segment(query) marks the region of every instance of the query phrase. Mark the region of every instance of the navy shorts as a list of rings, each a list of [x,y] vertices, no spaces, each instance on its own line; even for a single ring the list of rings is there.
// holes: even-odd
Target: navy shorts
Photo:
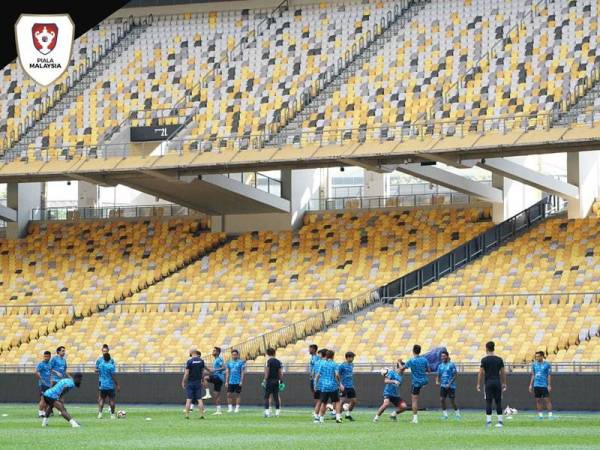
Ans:
[[[384,395],[384,399],[390,400],[388,401],[393,404],[395,407],[399,407],[400,404],[404,402],[403,401],[401,397]]]
[[[103,399],[109,398],[110,399],[114,399],[116,395],[115,393],[115,389],[100,389],[100,397]]]
[[[223,382],[220,378],[214,375],[210,375],[208,379],[209,383],[213,384],[213,388],[216,392],[220,392],[222,388]]]
[[[449,398],[454,399],[455,397],[455,393],[456,389],[455,388],[447,387],[441,387],[440,390],[440,394],[441,398]]]
[[[330,401],[332,402],[330,403],[337,403],[339,400],[339,395],[338,391],[332,391],[330,392],[320,392],[320,401],[323,403]]]
[[[411,394],[414,395],[419,395],[421,390],[425,385],[412,385],[411,388]]]
[[[45,391],[51,388],[49,387],[51,386],[43,385],[39,387],[39,391],[41,396],[43,396]]]
[[[534,387],[534,394],[535,398],[548,398],[549,396],[549,391],[547,387]]]
[[[343,392],[342,390],[341,396],[346,398],[348,399],[352,399],[356,398],[356,393],[354,388],[345,388]]]
[[[235,393],[240,394],[242,390],[242,386],[238,384],[229,384],[228,387],[227,392],[230,393]]]
[[[44,400],[47,405],[48,406],[52,407],[54,403],[57,400],[44,396]]]
[[[197,402],[202,396],[201,390],[202,390],[201,382],[199,381],[192,381],[187,383],[186,390],[186,399],[190,399],[194,402]]]

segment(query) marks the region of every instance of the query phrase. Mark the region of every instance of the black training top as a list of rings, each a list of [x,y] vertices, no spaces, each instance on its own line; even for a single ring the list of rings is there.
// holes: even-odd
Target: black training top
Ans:
[[[485,381],[500,381],[500,371],[504,366],[503,359],[497,356],[493,355],[489,355],[481,359],[481,368],[483,368],[485,372]]]
[[[188,360],[186,367],[189,371],[189,381],[192,382],[197,381],[201,381],[203,373],[205,366],[205,364],[202,358],[198,356],[195,356]]]
[[[266,366],[268,369],[268,373],[267,380],[279,380],[279,371],[282,367],[282,363],[276,358],[272,357],[267,361]]]

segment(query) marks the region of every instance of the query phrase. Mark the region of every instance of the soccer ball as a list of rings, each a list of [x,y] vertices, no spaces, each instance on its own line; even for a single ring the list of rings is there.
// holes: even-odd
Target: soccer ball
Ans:
[[[342,407],[344,411],[348,411],[350,407],[351,406],[347,403],[344,403],[342,406]]]
[[[380,373],[382,376],[386,376],[388,374],[389,370],[386,368],[382,368],[381,370],[380,368]]]
[[[126,418],[126,412],[123,410],[119,410],[117,414],[117,418],[122,419]]]
[[[504,411],[504,415],[505,415],[507,419],[513,419],[513,416],[517,414],[518,414],[518,410],[516,408],[512,408],[509,406],[507,406]]]

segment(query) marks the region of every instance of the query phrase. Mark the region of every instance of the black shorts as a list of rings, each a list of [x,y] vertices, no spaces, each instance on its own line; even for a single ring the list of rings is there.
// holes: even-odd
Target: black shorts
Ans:
[[[384,395],[384,399],[390,400],[388,401],[393,404],[395,407],[399,407],[400,404],[404,402],[403,401],[401,397]]]
[[[341,396],[348,399],[352,399],[356,398],[356,393],[354,388],[345,388],[343,392],[342,390]]]
[[[115,393],[115,389],[100,389],[100,397],[103,399],[109,398],[110,399],[114,399],[116,395]]]
[[[495,402],[500,402],[502,397],[502,384],[498,381],[489,381],[485,383],[485,388],[484,392],[485,396],[485,399],[491,399],[497,401]]]
[[[412,385],[411,388],[411,394],[414,395],[420,395],[421,388],[422,389],[425,385]]]
[[[336,389],[336,391],[324,392],[320,392],[320,401],[323,403],[327,403],[325,402],[331,401],[331,403],[335,403],[339,402],[339,393]]]
[[[266,381],[265,390],[265,398],[267,398],[271,395],[278,395],[279,393],[279,381],[278,379],[276,380],[268,380]]]
[[[43,385],[39,387],[39,391],[41,396],[43,396],[45,391],[49,389],[50,389],[50,387],[45,385]]]
[[[44,396],[44,400],[47,405],[48,406],[52,407],[54,405],[55,399],[52,399],[48,397]]]
[[[214,375],[210,375],[208,379],[209,383],[213,384],[213,389],[217,392],[221,392],[223,381],[218,377]]]
[[[440,397],[446,399],[444,398],[449,398],[454,399],[455,397],[455,393],[456,389],[455,388],[447,387],[441,387],[440,390]]]
[[[228,393],[235,393],[240,394],[242,390],[242,386],[238,384],[229,384],[227,390]]]
[[[547,387],[534,387],[534,394],[535,398],[549,398],[549,391]]]
[[[197,402],[202,396],[202,389],[201,382],[199,381],[192,381],[187,383],[186,390],[186,399],[192,400],[192,402]]]
[[[314,390],[313,393],[313,399],[316,400],[320,400],[321,395],[321,391],[319,390]]]

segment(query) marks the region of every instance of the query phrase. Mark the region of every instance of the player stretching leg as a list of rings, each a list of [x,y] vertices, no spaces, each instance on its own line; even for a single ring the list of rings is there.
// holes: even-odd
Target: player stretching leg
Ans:
[[[42,423],[42,427],[47,427],[50,416],[54,407],[60,412],[64,419],[70,423],[72,427],[80,427],[80,425],[70,416],[65,407],[62,397],[65,394],[74,387],[80,388],[82,377],[82,373],[75,373],[72,378],[64,378],[60,380],[52,387],[44,392],[44,400],[46,404],[46,411]]]
[[[495,344],[492,340],[486,343],[486,355],[481,361],[480,369],[478,375],[476,388],[478,392],[481,390],[482,379],[484,379],[485,385],[486,415],[486,426],[491,426],[492,416],[492,403],[495,402],[498,421],[497,427],[503,427],[503,415],[501,403],[502,397],[502,392],[507,390],[506,374],[503,360],[494,354]]]
[[[382,369],[381,374],[385,377],[384,380],[385,385],[383,393],[384,400],[382,404],[379,408],[372,422],[378,422],[380,417],[389,406],[390,404],[394,405],[396,409],[391,413],[390,418],[395,421],[397,420],[397,415],[407,410],[407,406],[403,399],[400,396],[399,390],[402,383],[402,377],[399,372],[387,369]]]
[[[264,417],[270,417],[270,398],[272,397],[275,407],[275,416],[280,417],[280,398],[279,394],[280,384],[282,380],[282,363],[275,357],[276,351],[272,348],[267,348],[266,353],[269,358],[265,366],[263,384],[265,391],[264,397],[265,399],[265,408]]]
[[[542,350],[535,353],[535,361],[532,365],[532,370],[529,388],[530,393],[534,393],[536,401],[536,405],[538,413],[539,419],[543,419],[544,402],[548,413],[548,418],[553,419],[552,405],[550,397],[550,393],[552,389],[551,384],[551,367],[549,363],[545,361],[545,354]]]
[[[238,412],[240,407],[242,386],[245,372],[245,362],[240,359],[238,350],[234,349],[230,351],[232,359],[226,363],[226,383],[228,407],[228,412]],[[235,399],[235,411],[233,409],[233,403]]]
[[[98,419],[101,419],[105,402],[108,399],[110,410],[110,415],[111,419],[116,419],[115,410],[116,405],[115,402],[115,389],[118,393],[120,387],[114,376],[116,370],[116,366],[109,353],[108,352],[103,355],[101,362],[96,364],[99,375],[99,381],[100,397],[98,409]]]
[[[186,391],[185,419],[189,419],[189,413],[191,405],[197,402],[199,415],[200,419],[204,419],[204,405],[201,396],[202,381],[204,377],[205,365],[204,361],[201,357],[201,353],[195,349],[190,352],[192,356],[187,362],[181,384],[182,388]]]
[[[417,344],[413,346],[413,357],[405,364],[400,361],[401,366],[400,370],[402,374],[406,368],[411,369],[411,379],[412,383],[411,388],[411,404],[413,415],[412,423],[414,424],[418,423],[418,404],[420,392],[423,387],[428,384],[429,363],[425,357],[420,356],[421,350],[421,346]]]
[[[46,404],[44,400],[43,393],[51,387],[51,366],[50,362],[51,356],[51,351],[45,351],[43,355],[43,360],[39,363],[36,368],[35,376],[38,381],[40,396],[38,416],[41,417],[45,417]]]
[[[327,349],[323,348],[318,352],[319,358],[315,360],[314,371],[314,376],[313,380],[314,386],[314,393],[313,397],[316,401],[315,402],[314,417],[315,421],[319,421],[319,418],[321,406],[321,399],[320,401],[321,394],[321,390],[319,385],[317,382],[317,375],[320,369],[321,363],[325,361],[327,352]]]
[[[440,398],[443,414],[442,418],[446,420],[448,419],[448,415],[446,403],[446,399],[449,398],[455,413],[455,418],[460,419],[460,413],[455,400],[456,385],[455,382],[457,373],[457,369],[454,363],[450,361],[449,355],[447,351],[441,351],[441,362],[438,368],[436,380],[436,384],[440,385]]]
[[[345,362],[339,365],[340,384],[341,396],[342,396],[341,403],[343,405],[348,404],[347,409],[344,409],[345,413],[345,418],[350,421],[355,421],[351,414],[356,404],[356,394],[353,382],[353,361],[356,355],[352,352],[347,352],[345,355]]]
[[[212,356],[214,357],[213,368],[209,376],[205,376],[203,382],[206,392],[203,400],[212,398],[216,407],[216,412],[212,415],[221,415],[221,390],[225,380],[225,372],[224,361],[221,355],[221,347],[213,347]],[[212,397],[207,383],[213,384],[213,392]]]
[[[339,399],[340,379],[337,365],[333,359],[335,355],[332,350],[327,350],[325,357],[326,359],[320,363],[318,372],[315,381],[318,387],[320,385],[320,409],[317,422],[323,424],[325,415],[327,402],[330,401],[333,405],[336,413],[336,423],[341,423],[340,403]]]

